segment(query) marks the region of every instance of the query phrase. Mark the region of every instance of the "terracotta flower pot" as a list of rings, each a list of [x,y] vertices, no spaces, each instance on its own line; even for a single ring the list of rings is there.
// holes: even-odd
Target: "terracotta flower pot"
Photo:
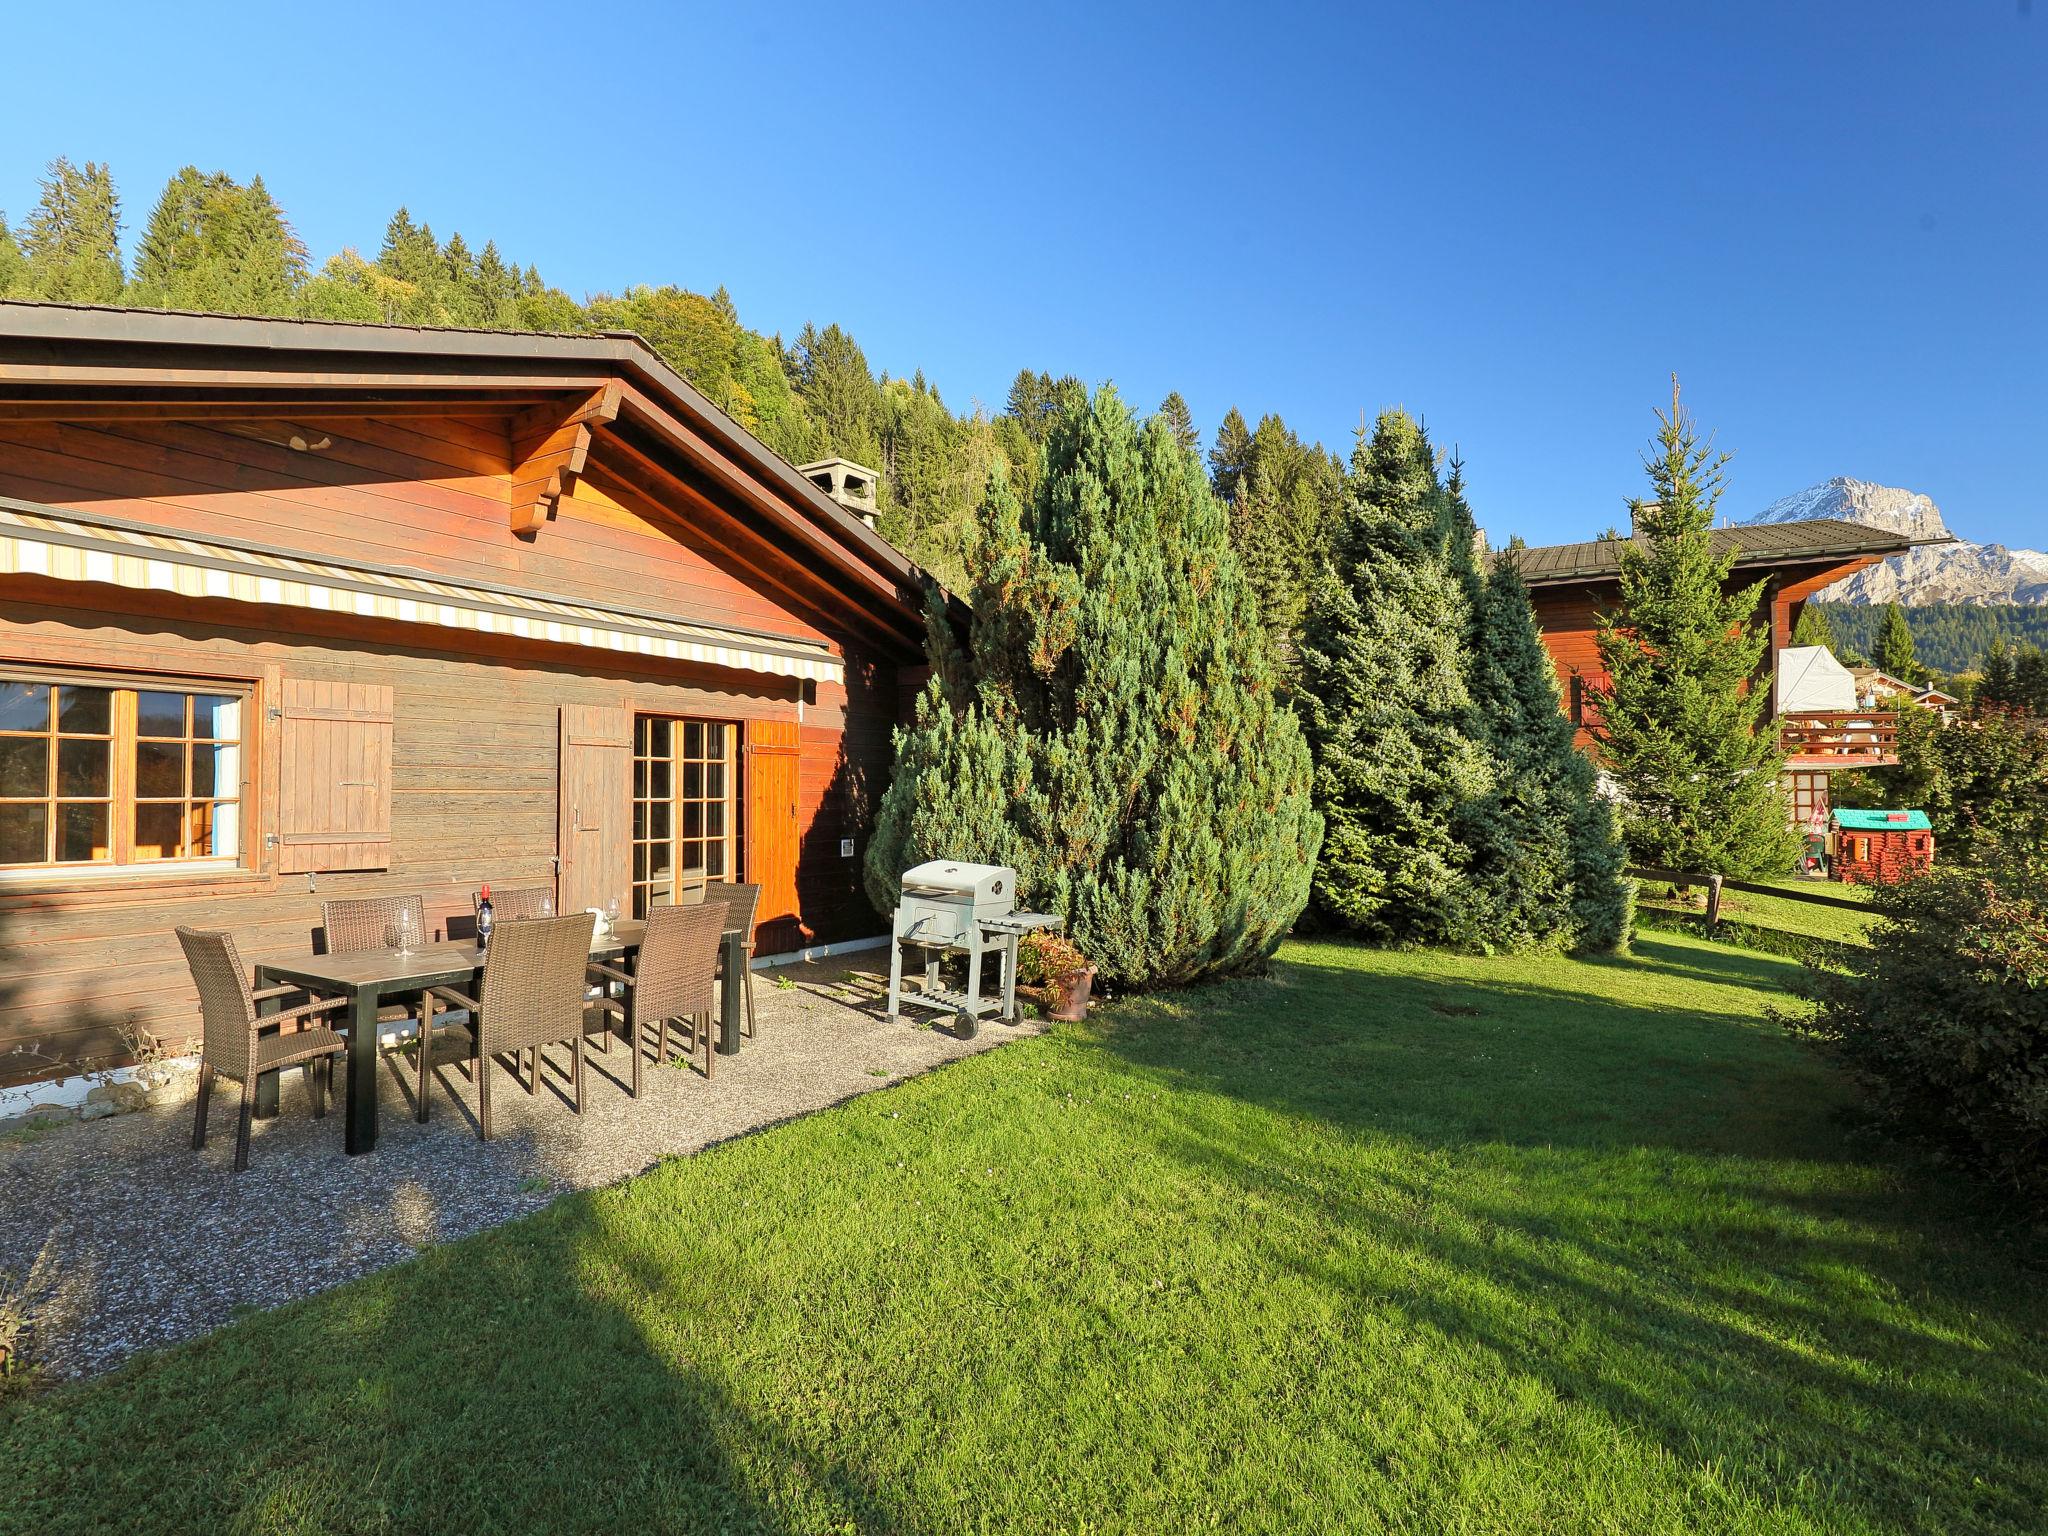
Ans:
[[[1053,1020],[1078,1021],[1086,1018],[1096,967],[1088,966],[1083,969],[1050,979],[1044,990],[1049,1004],[1049,1015]]]

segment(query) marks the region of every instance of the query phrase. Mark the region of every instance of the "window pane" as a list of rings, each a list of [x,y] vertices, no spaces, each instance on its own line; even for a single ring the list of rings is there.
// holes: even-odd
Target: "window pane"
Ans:
[[[666,882],[673,876],[672,845],[666,843],[648,844],[648,878],[658,882]]]
[[[58,729],[68,734],[109,734],[112,728],[111,689],[65,685],[58,689]]]
[[[112,747],[111,741],[61,739],[58,748],[58,794],[69,797],[101,797],[111,793],[110,766]]]
[[[178,744],[143,742],[137,745],[136,795],[143,798],[180,797],[184,796],[184,773],[187,748]]]
[[[700,799],[704,792],[704,770],[699,764],[689,763],[683,768],[682,794],[685,799]]]
[[[190,793],[194,799],[238,797],[240,788],[238,781],[239,746],[196,745],[192,748]]]
[[[111,807],[106,804],[63,804],[59,809],[57,860],[68,862],[104,861],[111,858],[110,817]]]
[[[672,805],[665,801],[651,803],[648,808],[649,814],[647,835],[650,839],[666,843],[671,836],[673,816]]]
[[[658,799],[667,799],[672,791],[672,769],[666,761],[658,761],[651,764],[649,794]]]
[[[700,758],[704,755],[704,726],[699,722],[691,721],[684,724],[684,753],[687,757]]]
[[[649,774],[648,765],[644,757],[636,756],[634,764],[634,794],[642,799],[647,795]]]
[[[0,682],[0,731],[47,731],[50,726],[50,690],[46,685],[14,682]]]
[[[685,840],[694,840],[703,837],[703,808],[700,803],[686,802],[682,806],[682,835]]]
[[[185,707],[187,696],[182,693],[143,691],[137,694],[138,734],[147,737],[183,737],[185,733]]]
[[[0,864],[43,863],[48,858],[48,806],[41,804],[26,805],[0,805]]]
[[[637,881],[646,881],[649,849],[644,842],[636,842],[633,852],[633,879]]]
[[[188,820],[189,832],[187,847],[193,856],[230,856],[238,852],[239,804],[232,801],[212,803],[195,803],[190,808]]]
[[[192,733],[195,738],[227,742],[240,741],[241,698],[232,696],[195,695],[192,702]]]
[[[49,742],[47,737],[0,737],[0,796],[23,797],[39,797],[49,795]]]
[[[722,799],[725,793],[725,764],[714,761],[706,766],[704,773],[704,793],[711,798]]]
[[[708,844],[704,849],[704,868],[708,878],[722,878],[725,874],[725,844],[721,841]]]
[[[183,853],[182,839],[184,807],[180,804],[141,805],[136,808],[135,856],[138,861],[181,857]]]

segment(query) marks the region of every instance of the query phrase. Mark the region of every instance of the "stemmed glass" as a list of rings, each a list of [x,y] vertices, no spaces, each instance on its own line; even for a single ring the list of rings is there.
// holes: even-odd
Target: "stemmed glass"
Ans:
[[[605,927],[608,934],[615,932],[620,917],[620,901],[615,895],[608,899],[605,911]]]
[[[410,955],[415,945],[422,937],[418,932],[418,920],[410,908],[402,908],[397,914],[395,922],[397,952],[401,955]]]
[[[554,902],[551,894],[544,893],[540,896],[539,905],[539,915],[544,918],[552,917],[555,913]]]

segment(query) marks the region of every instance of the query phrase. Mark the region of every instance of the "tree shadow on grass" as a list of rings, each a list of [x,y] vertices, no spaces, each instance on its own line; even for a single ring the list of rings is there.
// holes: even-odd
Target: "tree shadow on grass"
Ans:
[[[1347,968],[1329,946],[1312,946],[1273,983],[1228,988],[1211,1008],[1143,1002],[1117,1015],[1100,1036],[1105,1049],[1177,1088],[1154,1123],[1159,1150],[1264,1215],[1260,1232],[1284,1265],[1361,1319],[1385,1318],[1458,1366],[1460,1382],[1535,1381],[1562,1415],[1587,1413],[1756,1507],[1793,1510],[1823,1528],[1950,1531],[1965,1511],[1976,1529],[2033,1530],[2048,1502],[2048,1309],[2026,1259],[1955,1216],[1921,1174],[1855,1154],[1832,1111],[1847,1100],[1833,1073],[1728,999],[1599,995],[1522,967],[1488,985],[1484,962],[1434,976],[1418,967]],[[1783,963],[1653,942],[1619,969],[1675,967],[1744,990],[1784,971]],[[1283,1128],[1303,1117],[1341,1134],[1254,1133],[1233,1102],[1269,1110]]]
[[[529,1221],[432,1250],[362,1282],[256,1316],[190,1345],[142,1359],[103,1381],[52,1392],[0,1412],[0,1451],[9,1469],[0,1532],[166,1531],[681,1532],[785,1533],[839,1529],[921,1536],[924,1526],[881,1486],[810,1441],[737,1402],[723,1380],[732,1362],[689,1356],[660,1320],[727,1308],[743,1277],[691,1264],[688,1232],[629,1230],[616,1216],[625,1206],[602,1192],[566,1198]]]

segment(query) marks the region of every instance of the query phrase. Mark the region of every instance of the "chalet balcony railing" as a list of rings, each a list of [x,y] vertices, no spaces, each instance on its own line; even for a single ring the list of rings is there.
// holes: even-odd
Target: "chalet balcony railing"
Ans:
[[[1897,764],[1897,714],[1887,710],[1850,711],[1788,714],[1780,716],[1781,740],[1788,757],[1788,768],[1811,770],[1864,768]]]

